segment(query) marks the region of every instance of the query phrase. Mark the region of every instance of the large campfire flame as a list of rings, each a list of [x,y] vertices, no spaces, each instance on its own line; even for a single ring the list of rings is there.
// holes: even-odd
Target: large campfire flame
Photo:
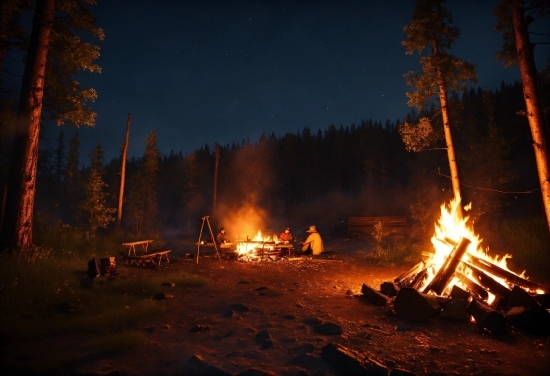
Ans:
[[[249,235],[245,234],[241,236],[241,240],[236,240],[236,250],[237,256],[245,260],[255,260],[259,259],[264,252],[273,250],[275,245],[280,243],[280,242],[276,234],[269,236],[263,236],[261,230],[258,230],[257,234],[251,238]]]
[[[470,279],[473,284],[475,280],[472,276],[472,270],[466,265],[475,257],[478,259],[484,260],[503,269],[520,278],[526,279],[524,270],[520,275],[507,268],[507,260],[513,256],[507,254],[502,257],[498,256],[492,257],[487,253],[488,249],[484,250],[481,246],[482,240],[474,231],[472,226],[468,224],[469,216],[462,216],[460,206],[461,201],[460,197],[456,197],[447,205],[441,205],[441,214],[440,218],[435,226],[435,233],[431,240],[434,248],[434,254],[426,262],[426,276],[419,290],[425,289],[432,281],[437,272],[442,268],[449,255],[461,240],[466,237],[470,242],[456,269],[460,273]],[[443,293],[448,295],[454,285],[459,287],[466,288],[460,279],[454,276],[447,285]],[[514,286],[514,282],[490,273],[488,275],[503,286],[510,289]],[[491,304],[495,298],[494,294],[488,293],[487,303]],[[465,212],[471,209],[471,203],[463,209]],[[536,293],[543,293],[545,292],[537,288]]]

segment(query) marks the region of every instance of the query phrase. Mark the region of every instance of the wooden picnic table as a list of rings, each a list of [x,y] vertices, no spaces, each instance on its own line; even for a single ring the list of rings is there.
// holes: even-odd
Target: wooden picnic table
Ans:
[[[172,251],[167,249],[163,249],[148,254],[133,256],[126,256],[126,264],[133,264],[135,261],[139,266],[139,264],[143,265],[148,262],[156,261],[160,267],[163,256],[168,264],[170,261],[167,254]]]
[[[143,249],[144,253],[148,251],[148,246],[154,241],[152,240],[138,240],[140,241],[126,242],[121,244],[127,248],[126,256],[132,256],[130,255],[136,256],[136,246],[137,246],[141,245]]]

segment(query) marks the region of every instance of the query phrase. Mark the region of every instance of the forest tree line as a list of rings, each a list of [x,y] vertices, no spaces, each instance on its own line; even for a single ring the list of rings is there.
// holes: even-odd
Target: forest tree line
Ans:
[[[126,168],[127,189],[124,202],[122,227],[136,234],[159,232],[170,229],[194,236],[203,215],[212,215],[216,222],[222,223],[227,213],[246,206],[255,208],[274,220],[314,219],[326,229],[337,226],[350,215],[406,215],[419,237],[430,237],[441,204],[453,197],[443,136],[436,140],[432,148],[418,153],[406,151],[399,131],[401,120],[383,122],[369,120],[347,126],[330,125],[325,129],[313,130],[306,128],[295,134],[265,134],[257,141],[246,140],[228,145],[208,144],[192,152],[172,151],[164,153],[157,149],[155,130],[148,135],[143,156],[129,158]],[[495,230],[503,220],[544,216],[538,185],[530,131],[522,111],[524,107],[521,84],[503,84],[498,90],[469,89],[462,95],[455,94],[449,97],[449,107],[456,124],[454,131],[455,146],[462,177],[463,202],[473,204],[469,215],[478,227]],[[89,210],[95,173],[99,171],[104,184],[104,210],[116,208],[120,181],[121,157],[104,162],[100,143],[91,151],[80,151],[78,133],[68,140],[61,129],[58,138],[41,151],[39,160],[37,213],[44,221],[74,226],[92,226],[92,230],[114,227],[114,218],[100,227]],[[434,118],[433,127],[442,127],[434,107],[421,115],[412,111],[405,120],[413,123],[421,116]],[[213,206],[216,147],[219,153],[216,211]],[[544,92],[550,92],[547,78]]]

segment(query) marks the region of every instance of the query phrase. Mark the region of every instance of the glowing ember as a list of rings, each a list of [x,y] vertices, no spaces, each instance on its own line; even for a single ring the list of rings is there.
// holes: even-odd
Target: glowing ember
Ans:
[[[525,278],[524,271],[520,276],[507,268],[506,260],[512,257],[509,253],[502,257],[491,257],[487,253],[481,246],[482,240],[474,232],[473,228],[468,225],[469,216],[462,216],[459,207],[461,201],[460,197],[456,197],[447,205],[443,204],[441,207],[441,216],[435,227],[435,233],[431,240],[435,251],[433,255],[426,263],[427,273],[422,285],[418,290],[422,290],[431,283],[434,277],[444,264],[447,258],[463,237],[471,241],[467,247],[466,251],[462,257],[456,271],[468,278],[469,282],[476,283],[475,279],[472,275],[472,269],[465,265],[470,262],[475,264],[475,260],[483,260],[504,270],[520,278]],[[492,279],[508,289],[512,288],[514,283],[484,270]],[[454,285],[467,289],[467,288],[456,275],[448,284],[443,293],[448,294]],[[496,296],[490,293],[487,303],[491,304]],[[471,209],[471,203],[463,209],[465,212]],[[537,290],[537,294],[545,291]]]

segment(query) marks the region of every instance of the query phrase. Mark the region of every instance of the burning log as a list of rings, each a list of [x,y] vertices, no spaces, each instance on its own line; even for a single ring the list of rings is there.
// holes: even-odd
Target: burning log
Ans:
[[[468,306],[467,310],[470,315],[475,319],[476,323],[480,329],[483,329],[495,335],[501,334],[505,330],[506,326],[506,320],[504,316],[499,312],[493,309],[490,306],[475,298],[474,297]]]
[[[403,287],[409,287],[410,283],[412,283],[412,282],[416,276],[416,275],[422,271],[424,267],[424,263],[421,261],[407,271],[401,274],[401,275],[394,279],[394,282],[398,284],[398,286]]]
[[[514,286],[512,289],[509,300],[508,305],[510,308],[523,306],[525,307],[537,309],[542,308],[538,301],[526,291],[520,287]]]
[[[464,261],[462,262],[469,267],[472,273],[472,277],[482,286],[490,292],[501,297],[507,302],[509,298],[511,293],[510,289],[504,286],[494,279],[484,271],[478,268],[472,264]]]
[[[482,287],[462,273],[457,271],[458,272],[454,274],[466,287],[468,291],[476,296],[482,300],[487,301],[487,300],[489,296],[487,291]]]
[[[418,289],[422,284],[427,274],[428,270],[429,269],[425,268],[423,270],[418,273],[408,287],[415,288],[413,289]]]
[[[451,290],[450,297],[453,299],[461,299],[468,302],[471,296],[469,291],[463,289],[456,285],[454,285]]]
[[[508,282],[523,288],[535,291],[540,290],[547,291],[547,289],[540,285],[536,283],[521,277],[488,261],[468,253],[468,256],[471,261],[470,262],[477,267],[491,274],[504,279]]]
[[[389,299],[384,295],[377,291],[373,288],[363,283],[362,288],[362,292],[365,298],[371,303],[375,305],[381,306],[385,306],[387,303]]]
[[[441,309],[441,305],[439,303],[438,297],[431,295],[421,293],[413,288],[408,287],[406,288],[401,288],[396,297],[394,303],[394,309],[398,317],[403,320],[414,321],[422,321],[430,319],[439,313]]]
[[[441,267],[437,272],[433,279],[423,291],[425,293],[432,291],[439,295],[443,292],[456,270],[456,268],[471,242],[468,238],[463,237],[458,244],[450,253]]]

